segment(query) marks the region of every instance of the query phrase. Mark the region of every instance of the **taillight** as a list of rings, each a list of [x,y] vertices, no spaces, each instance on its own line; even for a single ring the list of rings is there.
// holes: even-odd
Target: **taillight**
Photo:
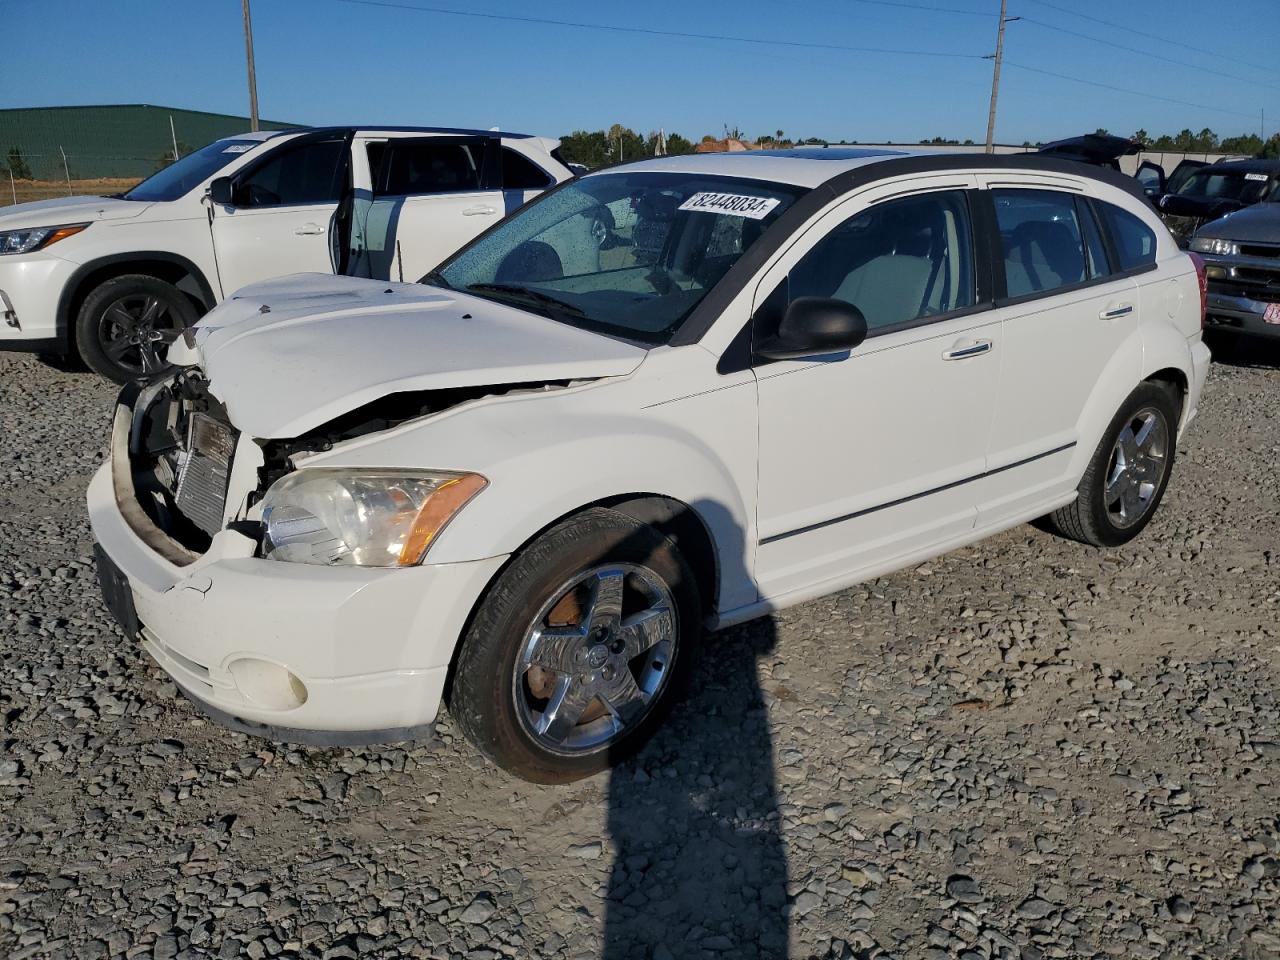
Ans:
[[[1205,262],[1201,256],[1193,252],[1188,254],[1195,266],[1199,288],[1201,315],[1201,327],[1202,331],[1207,327],[1207,314],[1208,292],[1206,267]]]

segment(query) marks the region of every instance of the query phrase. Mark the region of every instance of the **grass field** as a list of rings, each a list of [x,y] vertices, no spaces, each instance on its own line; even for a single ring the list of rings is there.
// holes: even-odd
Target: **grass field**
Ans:
[[[18,203],[74,195],[102,196],[125,192],[140,181],[135,178],[115,178],[72,180],[69,185],[66,181],[9,180],[7,175],[0,174],[0,208]]]

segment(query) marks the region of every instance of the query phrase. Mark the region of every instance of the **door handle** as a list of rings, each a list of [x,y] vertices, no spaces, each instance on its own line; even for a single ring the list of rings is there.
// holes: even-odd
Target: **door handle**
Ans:
[[[979,356],[989,352],[993,349],[993,342],[989,340],[979,340],[970,345],[945,351],[942,354],[942,359],[949,361],[969,358]]]
[[[486,216],[495,214],[497,212],[496,208],[488,205],[480,205],[467,208],[462,211],[463,216]]]
[[[325,232],[323,227],[315,223],[306,223],[295,229],[295,235],[317,235]]]
[[[1132,304],[1124,303],[1114,307],[1103,311],[1099,314],[1099,318],[1103,320],[1115,320],[1132,313],[1134,308]]]

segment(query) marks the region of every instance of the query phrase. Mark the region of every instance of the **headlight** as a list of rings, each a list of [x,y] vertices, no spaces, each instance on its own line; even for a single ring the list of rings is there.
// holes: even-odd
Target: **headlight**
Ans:
[[[1239,251],[1238,246],[1234,241],[1205,237],[1196,237],[1191,240],[1190,248],[1193,252],[1204,253],[1226,256],[1236,255]]]
[[[82,231],[88,227],[89,223],[74,224],[20,229],[0,232],[0,255],[13,254],[22,254],[43,248]]]
[[[263,500],[264,556],[272,559],[315,564],[391,567],[419,564],[431,543],[452,517],[488,484],[478,474],[313,468],[303,469],[282,478],[271,486]]]

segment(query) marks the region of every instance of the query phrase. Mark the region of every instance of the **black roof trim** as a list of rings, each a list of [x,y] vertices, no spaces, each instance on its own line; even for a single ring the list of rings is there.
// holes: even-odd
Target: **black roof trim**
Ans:
[[[803,195],[776,220],[700,302],[668,341],[673,346],[692,344],[699,341],[746,286],[784,243],[817,212],[829,203],[854,189],[897,176],[970,169],[979,172],[1006,170],[1058,173],[1100,181],[1124,191],[1154,210],[1137,180],[1111,170],[1061,158],[1033,153],[998,155],[953,153],[946,154],[891,156],[841,172]]]
[[[365,124],[361,125],[350,125],[291,128],[273,132],[280,133],[305,132],[310,133],[350,133],[361,131],[438,134],[473,136],[486,136],[510,139],[532,139],[535,135],[496,130],[484,130],[464,128],[403,126],[391,125]]]

